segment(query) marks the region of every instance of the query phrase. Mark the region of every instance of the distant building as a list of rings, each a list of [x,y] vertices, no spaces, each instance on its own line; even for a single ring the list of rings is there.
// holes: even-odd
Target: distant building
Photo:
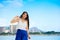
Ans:
[[[0,33],[3,33],[5,31],[5,27],[0,27]]]
[[[10,32],[10,30],[6,30],[3,32],[8,33]]]
[[[42,31],[36,27],[33,27],[29,29],[29,32],[33,32],[31,33],[36,32],[42,33],[44,31]]]
[[[9,27],[5,27],[5,31],[3,32],[7,33],[10,32],[10,25]]]
[[[0,26],[0,33],[6,32],[5,33],[11,32],[10,31],[10,27],[6,27],[2,26],[1,28]]]
[[[15,32],[16,34],[17,28],[16,30],[17,25],[11,25],[8,27],[0,27],[0,33],[4,32],[7,33],[9,32],[14,34]],[[44,31],[42,31],[36,27],[31,27],[33,28],[29,28],[29,32],[37,32],[42,33]]]

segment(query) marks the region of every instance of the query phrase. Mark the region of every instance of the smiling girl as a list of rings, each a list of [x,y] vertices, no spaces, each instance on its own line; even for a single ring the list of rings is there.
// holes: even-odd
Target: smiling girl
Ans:
[[[28,40],[28,36],[30,39],[29,35],[29,31],[28,33],[29,27],[29,17],[27,12],[25,11],[24,11],[21,16],[18,16],[14,17],[14,18],[11,22],[11,23],[15,23],[18,22],[17,27],[17,31],[15,40]]]

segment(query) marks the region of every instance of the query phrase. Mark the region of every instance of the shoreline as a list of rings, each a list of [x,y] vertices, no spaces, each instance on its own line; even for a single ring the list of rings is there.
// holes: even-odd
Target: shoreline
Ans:
[[[60,36],[60,34],[31,34],[29,35],[33,35],[44,36]],[[1,36],[17,36],[15,34],[13,35],[7,34],[9,35],[0,35]]]

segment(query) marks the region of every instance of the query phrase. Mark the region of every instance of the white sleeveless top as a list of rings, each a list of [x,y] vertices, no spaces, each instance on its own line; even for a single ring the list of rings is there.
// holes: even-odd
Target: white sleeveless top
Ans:
[[[17,29],[19,29],[26,30],[27,24],[27,22],[22,22],[22,20],[21,18],[17,25]]]

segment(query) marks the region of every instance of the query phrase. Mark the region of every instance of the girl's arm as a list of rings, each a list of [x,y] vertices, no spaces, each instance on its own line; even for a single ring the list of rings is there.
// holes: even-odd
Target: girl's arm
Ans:
[[[15,16],[11,21],[11,23],[15,23],[19,21],[19,16]]]

